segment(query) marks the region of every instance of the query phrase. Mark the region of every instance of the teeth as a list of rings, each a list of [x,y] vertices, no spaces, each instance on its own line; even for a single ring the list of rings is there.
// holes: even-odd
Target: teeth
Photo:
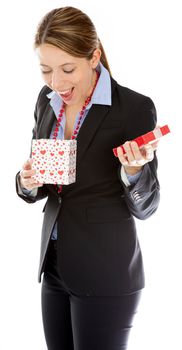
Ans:
[[[72,89],[68,89],[70,90],[62,91],[59,93],[62,95],[64,95],[71,92]]]

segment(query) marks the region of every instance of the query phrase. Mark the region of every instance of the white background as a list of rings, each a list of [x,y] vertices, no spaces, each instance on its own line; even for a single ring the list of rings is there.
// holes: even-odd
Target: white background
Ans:
[[[108,57],[113,77],[121,84],[151,97],[155,103],[158,114],[158,125],[169,124],[172,133],[160,141],[158,153],[159,163],[158,173],[161,185],[161,202],[157,213],[149,219],[141,222],[137,221],[138,233],[144,257],[146,277],[146,286],[130,339],[129,350],[135,350],[182,349],[181,330],[182,295],[181,250],[181,200],[182,196],[181,185],[181,149],[180,144],[181,112],[182,50],[181,52],[182,14],[180,8],[180,1],[157,0],[97,1],[44,1],[29,2],[19,0],[7,1],[0,5],[1,60],[0,64],[1,126],[1,159],[1,220],[0,269],[0,350],[46,350],[41,317],[40,295],[41,285],[37,283],[37,272],[39,260],[40,237],[43,201],[30,206],[17,197],[15,191],[15,175],[29,155],[34,106],[39,91],[43,84],[39,70],[37,58],[33,50],[33,40],[38,22],[47,11],[60,6],[71,5],[79,8],[87,13],[93,20]]]

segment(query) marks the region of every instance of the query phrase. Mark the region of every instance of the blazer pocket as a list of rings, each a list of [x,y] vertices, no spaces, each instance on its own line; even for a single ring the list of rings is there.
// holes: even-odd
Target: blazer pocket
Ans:
[[[117,222],[130,219],[131,218],[131,214],[126,204],[121,202],[120,204],[120,201],[117,205],[115,204],[111,205],[97,206],[87,207],[86,209],[87,221],[90,223],[102,223]]]

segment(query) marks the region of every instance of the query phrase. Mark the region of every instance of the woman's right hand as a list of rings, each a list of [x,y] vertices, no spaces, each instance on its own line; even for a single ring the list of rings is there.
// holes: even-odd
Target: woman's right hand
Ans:
[[[43,184],[35,182],[33,175],[35,175],[36,171],[36,170],[32,168],[32,165],[33,161],[30,157],[24,164],[21,171],[20,172],[20,183],[21,187],[31,191],[32,190],[35,188],[42,187],[43,185]]]

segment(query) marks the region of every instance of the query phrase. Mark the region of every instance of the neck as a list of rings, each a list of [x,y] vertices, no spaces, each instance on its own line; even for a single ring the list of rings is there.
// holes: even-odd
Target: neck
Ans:
[[[95,87],[95,85],[97,81],[97,74],[95,69],[93,72],[91,83],[91,86],[86,96],[87,99],[91,94],[92,94]]]

